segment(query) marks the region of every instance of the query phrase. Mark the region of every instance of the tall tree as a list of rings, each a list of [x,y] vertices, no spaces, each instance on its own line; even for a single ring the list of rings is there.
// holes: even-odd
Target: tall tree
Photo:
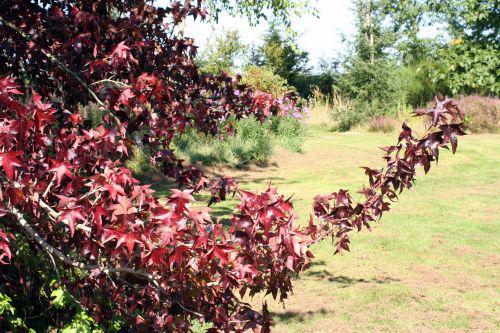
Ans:
[[[289,26],[291,25],[291,18],[294,16],[301,16],[307,13],[316,13],[314,6],[315,1],[301,0],[261,0],[257,1],[253,0],[212,0],[207,1],[209,9],[214,16],[213,17],[216,21],[221,12],[227,12],[232,15],[236,15],[246,17],[251,24],[257,24],[261,19],[266,20],[272,18],[280,20],[284,25]]]
[[[236,67],[236,63],[243,54],[247,47],[241,40],[240,33],[236,30],[224,30],[222,34],[209,41],[205,48],[198,56],[197,62],[200,66],[200,69],[208,73],[219,74],[225,72],[235,74]]]
[[[379,0],[356,0],[356,5],[355,9],[356,19],[357,34],[355,38],[355,51],[357,55],[361,60],[370,62],[372,65],[378,60],[385,57],[386,55],[387,48],[393,44],[394,40],[394,36],[387,27],[384,26],[383,22],[385,18],[383,11],[383,3]]]
[[[452,37],[466,39],[473,42],[481,42],[490,43],[497,46],[500,41],[500,2],[497,0],[455,0],[445,1],[429,0],[430,10],[435,14],[436,20],[445,21],[448,26],[448,30]]]
[[[425,0],[403,0],[399,1],[383,0],[381,3],[381,10],[388,20],[393,32],[397,35],[397,47],[402,59],[405,64],[409,64],[417,62],[424,57],[426,52],[428,52],[428,48],[426,48],[426,42],[419,37],[419,33],[423,25],[430,23],[425,21],[428,16],[429,7]]]
[[[273,70],[276,74],[287,80],[288,84],[292,84],[297,75],[307,69],[308,52],[300,50],[292,33],[287,33],[283,27],[274,19],[270,24],[264,36],[263,45],[257,48],[254,52],[252,62],[257,65],[262,66],[266,66]]]

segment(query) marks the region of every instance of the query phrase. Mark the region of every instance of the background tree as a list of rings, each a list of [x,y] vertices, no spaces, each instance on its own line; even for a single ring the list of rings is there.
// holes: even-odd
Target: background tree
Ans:
[[[418,63],[426,55],[429,50],[426,41],[418,35],[423,25],[426,24],[426,16],[428,13],[428,6],[424,0],[412,0],[392,1],[386,0],[381,2],[381,11],[389,20],[390,27],[397,36],[397,48],[404,64],[411,64]]]
[[[252,63],[259,66],[266,66],[271,69],[274,73],[285,79],[291,86],[299,73],[306,71],[308,58],[308,53],[299,49],[293,35],[285,32],[282,26],[276,20],[269,22],[269,27],[263,38],[263,45],[254,50],[252,58]]]
[[[202,71],[207,73],[218,74],[225,72],[232,74],[236,74],[236,67],[238,59],[243,55],[247,48],[242,42],[238,30],[227,30],[207,43],[203,51],[198,57],[197,61]]]
[[[500,8],[497,0],[453,0],[444,2],[442,1],[435,1],[429,0],[429,9],[436,18],[434,19],[446,22],[448,31],[453,38],[457,38],[466,39],[475,42],[485,42],[498,45],[500,38]]]
[[[498,73],[499,62],[500,22],[500,8],[496,0],[455,0],[448,2],[431,1],[431,10],[436,20],[446,22],[448,32],[452,39],[450,43],[436,52],[434,62],[429,64],[433,68],[429,70],[436,74],[431,76],[431,80],[446,88],[444,92],[449,94],[468,93],[478,93],[484,95],[500,96],[500,81]],[[444,73],[451,70],[450,77]]]
[[[347,130],[361,121],[378,116],[394,112],[394,107],[404,96],[398,96],[401,92],[400,88],[401,83],[395,74],[396,60],[390,49],[394,42],[394,33],[384,25],[385,17],[383,10],[383,2],[374,0],[358,0],[354,9],[356,16],[356,33],[350,42],[352,46],[345,57],[334,84],[334,90],[343,96],[354,101],[353,112],[344,113],[340,122],[343,130]]]
[[[261,19],[266,20],[273,18],[279,20],[288,27],[291,23],[291,18],[294,16],[299,16],[312,13],[313,15],[316,11],[314,7],[314,1],[298,0],[265,0],[261,1],[247,0],[212,0],[207,1],[209,10],[213,14],[213,18],[217,20],[221,12],[226,12],[234,16],[238,16],[239,15],[247,18],[251,24],[257,24]]]

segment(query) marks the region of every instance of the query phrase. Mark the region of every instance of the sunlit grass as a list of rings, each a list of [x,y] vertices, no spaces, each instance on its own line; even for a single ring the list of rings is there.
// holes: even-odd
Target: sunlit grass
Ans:
[[[374,225],[374,230],[353,235],[351,253],[334,256],[331,242],[325,241],[314,247],[315,265],[295,281],[295,293],[287,300],[285,309],[279,303],[266,298],[274,315],[276,332],[360,332],[369,331],[392,332],[419,331],[498,331],[500,327],[498,312],[499,304],[500,254],[500,135],[476,135],[461,138],[456,156],[443,150],[438,166],[434,166],[428,175],[419,173],[414,191],[402,194],[399,201],[393,205],[393,210]],[[210,171],[234,175],[247,190],[264,189],[270,181],[284,194],[293,195],[296,210],[303,221],[309,216],[313,197],[317,194],[324,194],[344,188],[354,191],[361,188],[366,179],[360,166],[382,167],[381,152],[377,147],[394,143],[394,135],[362,133],[348,133],[340,134],[317,129],[309,131],[302,154],[279,150],[266,167],[251,167],[247,170],[223,169]],[[223,217],[229,214],[236,201],[230,200],[214,208],[216,215]],[[262,302],[261,295],[251,301],[258,305]]]

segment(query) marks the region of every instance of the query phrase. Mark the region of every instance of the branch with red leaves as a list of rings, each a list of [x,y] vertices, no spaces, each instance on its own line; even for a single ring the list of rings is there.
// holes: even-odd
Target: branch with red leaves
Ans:
[[[382,170],[365,168],[370,185],[360,191],[366,198],[357,204],[346,190],[315,198],[314,217],[307,228],[300,228],[291,200],[270,187],[261,193],[243,192],[229,176],[210,182],[197,168],[184,166],[171,149],[172,138],[190,127],[210,135],[228,131],[226,119],[253,115],[263,122],[268,116],[287,112],[278,100],[242,85],[239,78],[202,75],[194,62],[196,48],[191,39],[177,37],[170,32],[188,16],[205,16],[201,1],[173,2],[163,8],[141,1],[130,2],[102,0],[45,5],[24,1],[1,2],[0,51],[0,108],[0,216],[5,216],[0,225],[0,287],[5,294],[28,298],[49,284],[38,272],[43,269],[50,282],[52,270],[60,276],[61,282],[97,322],[108,326],[116,316],[124,319],[123,330],[185,332],[191,328],[193,319],[212,323],[214,332],[255,330],[269,333],[271,320],[265,303],[261,314],[240,299],[263,292],[283,301],[292,290],[294,276],[309,267],[312,257],[309,246],[327,237],[335,237],[338,251],[348,250],[350,230],[361,230],[380,218],[403,189],[412,187],[416,168],[421,165],[426,173],[439,156],[439,149],[450,144],[454,153],[462,127],[463,115],[451,99],[438,100],[434,109],[416,113],[432,117],[432,126],[420,139],[405,125],[396,145],[384,148],[386,167]],[[142,141],[163,173],[188,186],[188,190],[174,190],[166,204],[159,202],[148,185],[141,185],[123,165],[133,141]],[[237,194],[240,200],[228,227],[212,220],[211,208],[193,209],[193,192],[208,187],[212,195],[211,204],[224,200],[229,193]],[[32,269],[16,256],[23,243],[11,240],[21,231],[27,235],[37,267]],[[94,99],[91,92],[104,104],[98,110],[103,116],[95,123],[85,117],[78,106]],[[63,327],[71,319],[68,314],[53,316],[50,309],[44,319],[50,327]],[[35,254],[38,247],[58,259],[55,269]],[[27,78],[25,102],[20,101],[21,92],[13,77]],[[25,314],[37,318],[47,310],[36,302]],[[82,92],[80,81],[94,90]],[[56,61],[46,61],[50,54]],[[83,270],[77,274],[71,268]]]
[[[95,293],[112,300],[120,314],[129,318],[131,327],[134,319],[128,300],[148,298],[157,302],[140,305],[142,324],[156,331],[173,324],[183,330],[198,313],[222,330],[242,330],[252,327],[269,327],[267,314],[262,317],[236,297],[264,292],[284,300],[291,291],[293,274],[307,269],[313,256],[307,247],[331,235],[337,240],[337,251],[348,249],[348,233],[380,218],[389,208],[389,201],[397,199],[397,193],[412,186],[416,167],[421,164],[427,173],[431,161],[437,160],[439,148],[451,143],[454,153],[458,135],[462,135],[460,114],[450,100],[440,112],[448,115],[430,128],[425,137],[418,140],[405,124],[397,145],[384,148],[387,165],[385,170],[366,169],[370,186],[362,191],[367,200],[354,206],[348,192],[342,190],[331,195],[316,198],[314,208],[318,224],[313,219],[306,229],[298,228],[292,202],[270,188],[260,194],[237,190],[241,199],[229,230],[212,222],[209,209],[195,210],[191,208],[192,190],[174,190],[166,206],[159,203],[147,186],[140,186],[127,169],[101,157],[117,154],[111,140],[120,140],[119,133],[111,137],[106,129],[86,130],[81,137],[78,127],[71,124],[71,116],[58,123],[52,115],[55,111],[38,96],[26,107],[13,98],[18,92],[10,79],[0,80],[0,107],[8,110],[0,113],[1,132],[0,139],[5,152],[0,154],[0,163],[7,179],[2,185],[3,213],[12,212],[27,235],[46,251],[67,265],[87,270],[91,273],[75,283],[65,282],[82,304],[98,317],[104,316],[102,304],[96,309]],[[238,189],[231,178],[223,177],[212,187],[212,196],[222,199],[225,193]],[[59,248],[69,246],[77,253],[82,253],[84,260],[74,261]],[[2,234],[2,256],[11,259],[9,236]],[[123,284],[119,287],[103,277],[114,273],[128,273],[120,278]],[[139,290],[134,286],[133,275],[150,281]],[[164,305],[164,296],[179,307],[180,311]],[[61,132],[55,124],[65,124],[66,130]],[[18,149],[29,142],[30,151]],[[167,316],[165,322],[157,323],[162,314]],[[49,245],[47,237],[51,238],[58,245]],[[30,224],[29,219],[37,220],[36,228]],[[81,292],[90,286],[93,293]],[[96,154],[85,154],[91,150]]]
[[[411,128],[404,123],[396,145],[381,148],[386,153],[383,157],[386,162],[386,167],[380,170],[364,167],[365,173],[369,178],[369,185],[358,192],[365,197],[365,201],[353,205],[353,200],[349,192],[344,189],[326,196],[316,196],[314,203],[314,215],[320,219],[321,227],[310,225],[310,231],[321,239],[327,236],[333,236],[337,242],[336,253],[349,249],[349,240],[348,233],[355,229],[359,231],[364,227],[370,229],[370,223],[379,220],[384,212],[389,211],[391,202],[397,201],[398,195],[405,189],[412,189],[417,167],[421,165],[426,173],[430,170],[432,160],[438,162],[439,154],[439,148],[446,148],[451,143],[452,153],[456,152],[458,141],[457,137],[465,134],[463,127],[464,114],[452,99],[446,98],[442,101],[436,98],[436,103],[434,108],[426,110],[417,110],[414,115],[419,116],[426,115],[432,117],[432,123],[422,137],[418,138]]]

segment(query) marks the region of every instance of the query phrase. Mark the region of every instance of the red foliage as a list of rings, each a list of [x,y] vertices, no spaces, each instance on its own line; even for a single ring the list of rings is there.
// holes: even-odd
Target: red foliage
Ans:
[[[182,166],[169,147],[172,136],[190,126],[209,133],[217,133],[228,115],[245,116],[253,113],[262,118],[277,111],[275,101],[265,102],[262,94],[255,94],[232,78],[201,76],[192,60],[196,50],[191,39],[176,39],[163,24],[170,18],[174,26],[188,15],[204,16],[200,5],[174,3],[166,8],[155,8],[143,2],[82,1],[76,6],[63,2],[40,7],[24,1],[9,2],[2,6],[1,46],[0,57],[12,75],[30,77],[31,97],[20,95],[20,89],[11,77],[0,78],[0,213],[3,217],[0,232],[0,261],[10,268],[0,279],[3,291],[12,294],[31,289],[29,279],[20,278],[28,269],[23,262],[12,257],[13,233],[22,234],[58,262],[61,269],[79,269],[81,273],[61,276],[61,282],[98,323],[107,324],[113,316],[122,316],[134,331],[187,331],[193,318],[213,322],[213,331],[242,331],[250,328],[269,332],[270,317],[264,304],[262,315],[240,300],[241,296],[264,292],[284,300],[292,289],[292,276],[308,267],[312,256],[307,247],[326,237],[335,237],[338,251],[348,250],[348,232],[378,220],[398,193],[412,186],[416,167],[422,165],[427,173],[431,161],[438,159],[438,149],[450,143],[455,152],[457,135],[462,135],[461,114],[451,101],[439,102],[437,108],[426,112],[434,118],[433,127],[418,140],[405,124],[397,145],[384,148],[387,165],[385,170],[366,169],[370,186],[360,191],[367,199],[355,205],[348,191],[342,190],[327,196],[317,196],[314,202],[314,218],[306,228],[298,228],[291,201],[270,188],[259,194],[239,190],[232,178],[221,178],[211,184],[212,204],[224,199],[227,193],[236,192],[241,200],[235,211],[229,229],[211,219],[209,207],[199,210],[192,208],[193,192],[208,185],[209,181],[196,169]],[[166,204],[161,204],[147,185],[141,185],[123,165],[131,142],[138,137],[138,133],[145,133],[141,139],[155,154],[155,160],[167,174],[191,186],[189,190],[175,190]],[[92,100],[98,103],[105,114],[97,127],[89,126],[78,112],[77,103]]]

